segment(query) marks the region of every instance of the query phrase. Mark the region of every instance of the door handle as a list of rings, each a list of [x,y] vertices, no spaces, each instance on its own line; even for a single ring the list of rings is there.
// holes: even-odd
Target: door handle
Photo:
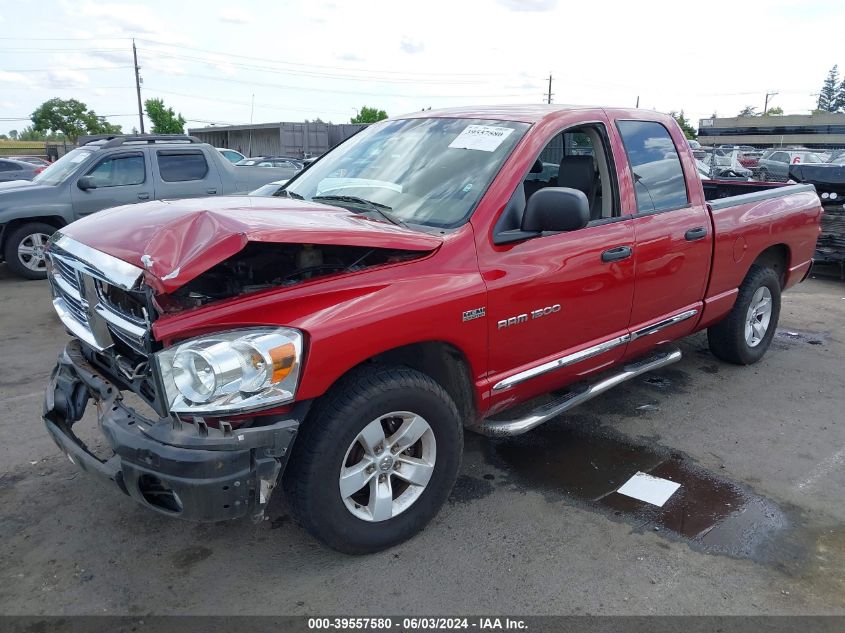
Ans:
[[[610,262],[617,261],[629,258],[632,254],[633,251],[631,247],[625,246],[619,246],[607,250],[602,253],[601,258],[603,262]]]
[[[686,231],[685,236],[686,241],[694,241],[703,238],[707,236],[707,232],[706,228],[702,227],[697,227]]]
[[[211,189],[207,189],[207,193],[210,194],[215,194],[217,193],[217,189],[215,188],[209,188]]]
[[[148,193],[139,193],[137,197],[141,200],[147,200],[150,198],[150,194]]]

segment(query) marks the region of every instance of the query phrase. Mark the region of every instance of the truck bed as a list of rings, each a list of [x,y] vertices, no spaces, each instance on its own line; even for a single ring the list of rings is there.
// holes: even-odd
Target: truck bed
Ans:
[[[702,181],[706,201],[712,201],[749,194],[757,193],[787,186],[786,183],[737,180],[714,179]]]

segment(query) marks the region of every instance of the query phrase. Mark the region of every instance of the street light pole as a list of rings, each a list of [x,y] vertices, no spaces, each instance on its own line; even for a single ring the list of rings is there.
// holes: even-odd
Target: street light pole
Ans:
[[[140,79],[139,68],[137,60],[137,52],[134,39],[133,37],[132,44],[136,89],[139,120],[141,134],[145,133],[140,86]]]

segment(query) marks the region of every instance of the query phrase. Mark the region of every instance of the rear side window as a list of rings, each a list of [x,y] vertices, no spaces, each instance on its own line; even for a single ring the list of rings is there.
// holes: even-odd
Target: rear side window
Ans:
[[[201,180],[208,174],[208,165],[202,152],[159,151],[157,154],[160,178],[166,182],[179,182]]]
[[[668,131],[662,124],[649,121],[618,121],[617,125],[625,148],[635,185],[638,213],[649,213],[679,208],[688,204],[689,200],[682,168],[674,143]]]

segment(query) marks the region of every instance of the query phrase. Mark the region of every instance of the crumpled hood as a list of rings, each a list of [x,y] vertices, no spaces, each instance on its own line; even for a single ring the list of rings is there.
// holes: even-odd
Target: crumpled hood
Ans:
[[[80,242],[145,270],[147,282],[159,292],[169,293],[240,251],[250,242],[324,244],[424,251],[435,250],[443,241],[438,237],[374,220],[337,207],[289,199],[234,196],[161,201],[123,206],[93,214],[62,229],[62,233]]]

